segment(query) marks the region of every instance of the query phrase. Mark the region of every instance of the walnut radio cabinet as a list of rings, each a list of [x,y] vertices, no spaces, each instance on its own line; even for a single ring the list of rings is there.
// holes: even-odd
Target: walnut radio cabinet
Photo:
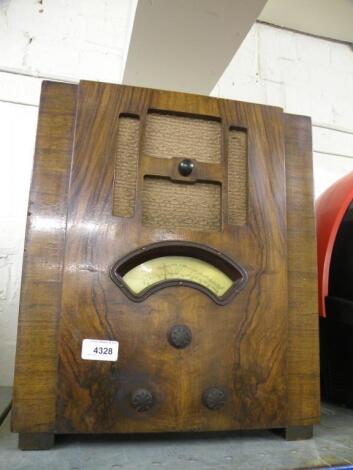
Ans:
[[[312,181],[311,123],[309,118],[285,114],[280,108],[186,94],[84,81],[78,85],[43,82],[26,235],[18,333],[12,423],[22,449],[50,448],[57,433],[134,433],[252,429],[282,429],[288,439],[310,437],[319,417],[319,383],[316,260]]]

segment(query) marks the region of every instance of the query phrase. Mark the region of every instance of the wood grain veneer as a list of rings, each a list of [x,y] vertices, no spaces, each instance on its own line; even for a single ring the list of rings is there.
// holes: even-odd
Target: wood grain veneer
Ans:
[[[79,86],[45,83],[43,87],[26,241],[15,378],[13,429],[22,434],[22,448],[49,447],[52,433],[82,432],[87,433],[284,428],[297,435],[309,436],[308,427],[317,422],[319,413],[315,251],[311,162],[310,121],[305,118],[286,115],[278,108],[178,93],[82,81]],[[155,293],[139,303],[133,302],[110,278],[110,270],[116,261],[135,250],[155,242],[170,240],[186,241],[206,245],[227,255],[247,270],[247,285],[226,305],[219,306],[200,291],[184,286],[172,286]],[[146,181],[162,181],[179,188],[217,187],[219,196],[213,194],[208,207],[216,206],[220,218],[215,231],[210,226],[146,223]],[[161,125],[165,137],[181,116],[183,126],[197,126],[179,148],[198,144],[204,159],[178,152],[166,155],[151,127]],[[81,345],[84,338],[116,340],[120,343],[119,362],[87,361],[81,359]],[[138,152],[133,187],[125,188],[130,169],[120,155],[132,153],[131,138],[121,139],[121,118],[136,122],[134,152]],[[174,349],[168,342],[168,332],[174,324],[186,324],[192,333],[192,341],[186,349]],[[202,399],[204,391],[213,386],[222,387],[226,396],[225,406],[216,412],[206,408]],[[150,389],[155,403],[149,411],[139,413],[130,406],[134,389]],[[194,136],[200,129],[213,134],[210,158],[204,143],[192,144]],[[196,167],[187,178],[179,174],[178,165],[185,156],[193,159]],[[192,206],[196,216],[206,197],[196,194]],[[164,197],[159,202],[167,214],[168,199]],[[119,204],[127,194],[127,207]],[[159,209],[157,204],[150,214],[150,219]],[[241,157],[230,162],[234,152]],[[174,199],[182,201],[176,190]],[[147,146],[146,132],[151,132]]]
[[[291,115],[284,115],[286,145],[286,166],[288,249],[288,290],[289,294],[288,317],[289,321],[288,336],[288,371],[289,399],[289,420],[292,426],[302,426],[315,424],[319,421],[320,411],[320,371],[319,366],[317,280],[316,241],[313,182],[312,150],[311,133],[311,119],[306,117]]]
[[[12,416],[12,427],[16,432],[37,433],[53,431],[55,427],[58,323],[61,310],[61,286],[65,244],[67,205],[67,195],[70,172],[71,157],[75,118],[76,96],[77,86],[47,82],[43,82],[40,106],[32,182],[29,198],[23,267],[17,347]]]

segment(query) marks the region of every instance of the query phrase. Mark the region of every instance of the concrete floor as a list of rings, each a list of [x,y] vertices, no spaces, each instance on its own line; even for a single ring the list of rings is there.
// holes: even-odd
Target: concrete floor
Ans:
[[[17,449],[17,435],[10,432],[10,416],[7,416],[0,429],[0,470],[7,470],[146,470],[287,470],[292,469],[334,466],[338,464],[349,466],[353,464],[353,411],[326,404],[322,404],[322,423],[315,427],[315,438],[307,441],[287,442],[278,436],[266,431],[221,433],[211,434],[140,436],[58,436],[54,449],[47,451],[21,451]]]

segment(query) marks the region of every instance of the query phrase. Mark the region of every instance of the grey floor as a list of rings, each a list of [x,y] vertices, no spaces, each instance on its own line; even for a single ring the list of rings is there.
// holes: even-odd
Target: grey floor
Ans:
[[[58,436],[54,449],[47,451],[21,451],[17,449],[17,435],[10,432],[10,415],[6,417],[0,429],[0,470],[106,470],[110,469],[139,470],[248,470],[285,470],[302,468],[325,467],[340,464],[353,464],[353,411],[326,404],[322,404],[322,423],[315,427],[315,438],[307,441],[287,442],[280,437],[266,431],[256,432],[240,432],[185,436],[181,435],[144,437],[119,437],[115,436],[101,437]]]

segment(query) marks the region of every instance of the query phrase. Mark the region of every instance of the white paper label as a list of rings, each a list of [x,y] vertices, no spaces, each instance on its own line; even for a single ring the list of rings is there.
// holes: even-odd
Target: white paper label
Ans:
[[[119,343],[116,341],[103,340],[87,339],[83,339],[82,345],[81,358],[87,360],[110,361],[117,361],[118,357]]]

